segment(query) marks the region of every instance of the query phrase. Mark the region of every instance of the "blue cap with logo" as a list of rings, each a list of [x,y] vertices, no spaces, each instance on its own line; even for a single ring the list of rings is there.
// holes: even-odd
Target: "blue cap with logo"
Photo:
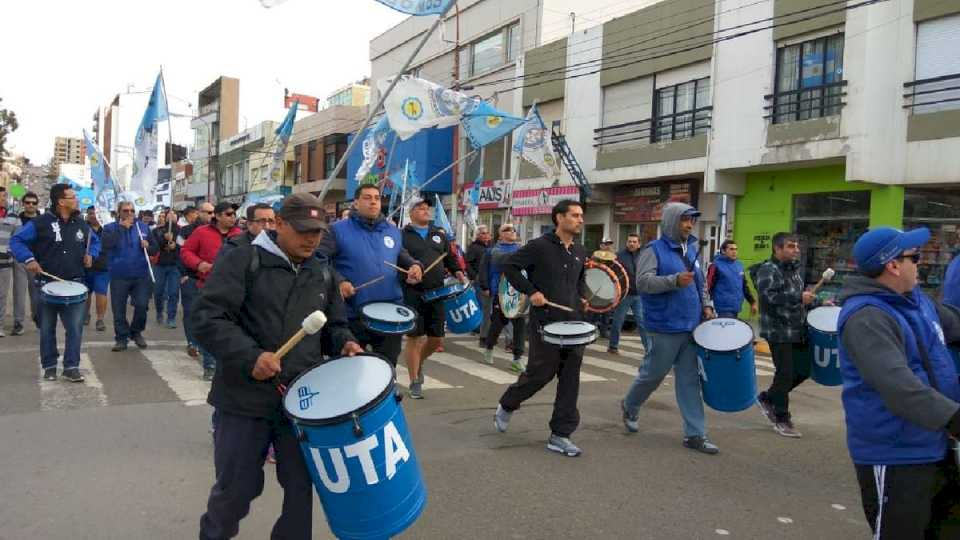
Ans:
[[[926,244],[931,236],[928,228],[919,228],[907,232],[891,227],[880,227],[867,231],[855,242],[853,254],[860,272],[869,273],[880,271],[884,265],[897,257],[907,250],[918,248]]]

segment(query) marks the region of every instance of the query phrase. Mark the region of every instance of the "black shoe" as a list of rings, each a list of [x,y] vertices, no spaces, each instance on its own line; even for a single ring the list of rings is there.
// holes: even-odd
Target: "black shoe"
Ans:
[[[19,336],[24,334],[24,329],[22,324],[16,321],[13,327],[12,334],[14,336]]]
[[[710,455],[714,455],[719,453],[719,448],[711,442],[706,437],[687,437],[683,439],[683,446],[696,451]]]
[[[215,372],[215,368],[204,368],[203,376],[203,380],[209,382],[213,380]]]
[[[141,349],[144,349],[148,347],[148,345],[142,335],[135,335],[134,337],[133,335],[133,340],[137,347]]]
[[[65,369],[62,374],[61,377],[71,382],[77,383],[82,382],[85,380],[76,367],[71,369]]]
[[[117,341],[113,347],[112,346],[111,351],[115,352],[119,352],[126,351],[128,347],[128,345],[127,341]]]
[[[49,368],[45,369],[43,375],[43,379],[47,381],[57,381],[57,370],[54,366],[54,368]]]

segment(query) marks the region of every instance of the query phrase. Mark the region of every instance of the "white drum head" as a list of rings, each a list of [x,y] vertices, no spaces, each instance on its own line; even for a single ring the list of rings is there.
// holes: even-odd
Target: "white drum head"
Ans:
[[[819,331],[826,333],[837,333],[839,316],[842,308],[838,306],[823,306],[810,311],[807,316],[807,324],[811,327]]]
[[[54,281],[46,284],[42,287],[42,291],[50,296],[65,297],[79,296],[87,293],[87,287],[79,282],[69,281]]]
[[[345,357],[336,359],[312,369],[297,379],[289,388],[284,398],[284,409],[301,420],[323,420],[332,419],[356,411],[375,400],[391,384],[394,372],[388,363],[377,357],[366,355],[358,355],[353,357]]]
[[[361,308],[361,312],[366,318],[371,320],[392,323],[406,323],[415,320],[416,314],[409,308],[403,305],[385,302],[376,302],[365,305]]]
[[[597,268],[589,268],[584,271],[584,279],[590,295],[590,300],[591,304],[609,304],[618,299],[617,283],[605,269]]]
[[[726,352],[735,351],[753,343],[754,335],[752,328],[746,323],[737,319],[725,318],[716,318],[702,323],[694,330],[693,337],[697,344],[707,350],[717,352]]]
[[[548,324],[543,327],[543,331],[549,334],[561,337],[578,336],[591,333],[596,331],[596,326],[590,323],[581,321],[564,321],[562,322],[556,322]]]

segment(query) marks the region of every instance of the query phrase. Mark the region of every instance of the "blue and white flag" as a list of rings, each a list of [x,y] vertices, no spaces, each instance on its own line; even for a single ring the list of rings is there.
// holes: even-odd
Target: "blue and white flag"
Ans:
[[[481,102],[460,92],[448,89],[426,80],[404,75],[386,99],[384,107],[390,126],[401,140],[407,140],[422,129],[437,127],[450,127],[458,124],[464,114],[470,114]],[[385,93],[390,83],[390,79],[380,80],[378,85],[381,93]]]
[[[511,116],[497,109],[486,102],[482,102],[473,110],[463,116],[462,125],[475,148],[481,148],[507,135],[526,122],[524,119]]]
[[[162,73],[159,73],[142,120],[135,137],[133,170],[129,192],[123,199],[132,201],[139,208],[153,206],[155,202],[155,190],[158,174],[158,122],[168,118],[168,110],[166,96],[164,95]]]
[[[106,166],[102,152],[90,139],[84,128],[83,133],[87,159],[90,165],[90,169],[94,192],[97,194],[111,186],[106,171]]]
[[[398,11],[415,16],[421,16],[437,14],[438,15],[446,12],[455,0],[376,0],[379,2]]]
[[[384,146],[391,129],[387,116],[385,115],[371,128],[367,130],[365,139],[362,143],[362,150],[363,160],[356,173],[355,178],[358,184],[362,184],[367,177],[373,170],[376,164],[380,151]]]
[[[455,239],[453,229],[447,216],[441,200],[439,196],[435,194],[435,203],[434,225],[445,230],[448,238]]]
[[[535,104],[530,110],[524,123],[515,131],[513,151],[542,171],[547,178],[554,178],[559,175],[559,165],[550,148],[550,136],[538,111]]]
[[[483,181],[484,170],[483,165],[483,161],[481,160],[477,176],[475,179],[470,193],[465,195],[467,202],[464,214],[464,221],[471,230],[475,230],[478,224],[477,223],[481,190],[481,185]]]
[[[270,191],[276,189],[283,181],[285,158],[289,141],[292,135],[297,111],[299,106],[299,101],[294,101],[280,126],[275,131],[275,148],[272,161],[269,168],[265,173],[263,180],[265,184],[264,191]]]

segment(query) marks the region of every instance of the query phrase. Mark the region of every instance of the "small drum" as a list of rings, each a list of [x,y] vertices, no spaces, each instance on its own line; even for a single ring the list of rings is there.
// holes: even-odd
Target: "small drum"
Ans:
[[[616,254],[608,251],[598,250],[593,253],[594,260],[611,268],[615,273],[619,281],[621,289],[621,299],[627,295],[631,287],[629,275],[626,269],[617,259]]]
[[[422,298],[423,302],[432,302],[445,300],[458,295],[465,291],[468,285],[465,285],[455,278],[446,278],[443,287],[431,290],[423,293]]]
[[[812,310],[807,314],[808,336],[812,354],[811,371],[811,378],[818,383],[825,386],[837,386],[842,385],[842,379],[840,367],[838,341],[838,323],[841,307],[837,306],[824,306]]]
[[[621,288],[619,280],[613,270],[609,267],[589,259],[585,264],[584,278],[589,296],[585,299],[587,303],[586,311],[596,313],[604,313],[612,310],[619,304],[621,297]]]
[[[475,290],[472,286],[468,286],[464,291],[457,295],[444,301],[444,307],[447,330],[454,334],[468,334],[480,326],[483,320],[483,312]]]
[[[402,532],[415,522],[426,505],[427,493],[403,411],[399,404],[400,395],[395,393],[394,372],[389,363],[380,356],[366,354],[334,359],[302,373],[290,385],[283,399],[284,411],[291,420],[307,465],[308,472],[318,494],[330,528],[337,538],[350,539],[389,538]]]
[[[737,412],[749,409],[757,400],[757,387],[753,345],[754,334],[752,328],[746,323],[736,319],[718,318],[703,322],[693,330],[693,338],[698,346],[698,357],[700,364],[703,398],[707,405],[720,412]]]
[[[557,345],[562,348],[584,346],[588,345],[596,341],[597,337],[597,330],[596,326],[588,322],[576,321],[564,321],[546,324],[541,330],[543,341],[550,344]]]
[[[363,325],[369,330],[376,333],[392,335],[397,334],[405,334],[413,330],[416,325],[416,313],[406,305],[387,302],[375,302],[364,305],[360,310],[363,318]]]
[[[527,295],[519,292],[510,284],[505,275],[501,275],[501,277],[498,288],[498,298],[500,307],[504,315],[508,319],[513,319],[527,315],[529,311],[530,305]],[[521,269],[521,273],[526,277],[526,272]]]
[[[73,281],[53,281],[42,286],[40,294],[43,301],[49,304],[67,305],[85,302],[88,295],[88,289],[84,284]]]

